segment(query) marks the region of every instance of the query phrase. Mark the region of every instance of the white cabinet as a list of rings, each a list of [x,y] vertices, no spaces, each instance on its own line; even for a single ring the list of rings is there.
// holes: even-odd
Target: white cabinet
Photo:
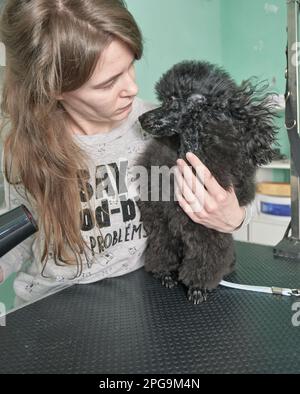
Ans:
[[[283,237],[289,223],[290,219],[288,219],[285,221],[277,222],[271,219],[270,220],[263,219],[256,215],[248,226],[249,230],[249,239],[248,237],[249,242],[261,244],[274,246],[280,241],[281,241]]]
[[[249,225],[233,234],[235,240],[246,241],[253,243],[268,245],[274,246],[282,239],[289,223],[290,219],[289,217],[275,217],[271,215],[263,215],[258,212],[257,205],[257,200],[253,204],[253,216]],[[290,163],[287,159],[282,161],[275,161],[268,165],[259,168],[256,175],[257,182],[268,181],[273,181],[273,170],[278,170],[278,169],[287,171],[289,176],[290,167]]]
[[[249,241],[249,237],[248,235],[249,229],[249,225],[245,227],[244,227],[237,231],[233,234],[234,239],[240,241],[245,241],[245,242]]]

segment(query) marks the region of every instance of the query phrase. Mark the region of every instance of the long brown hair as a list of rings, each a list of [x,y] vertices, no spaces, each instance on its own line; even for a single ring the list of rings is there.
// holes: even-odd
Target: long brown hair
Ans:
[[[85,252],[86,243],[81,235],[82,218],[80,196],[83,192],[87,197],[86,178],[88,164],[85,152],[76,144],[67,128],[66,113],[63,107],[56,97],[62,93],[78,89],[92,76],[101,53],[114,38],[120,39],[130,47],[136,59],[142,58],[143,44],[141,32],[123,0],[7,0],[1,12],[0,29],[0,40],[5,44],[7,61],[4,80],[1,109],[4,120],[0,128],[1,136],[9,123],[3,146],[4,158],[4,174],[9,183],[13,185],[21,184],[26,194],[33,198],[38,218],[39,228],[44,230],[44,246],[41,261],[47,263],[50,247],[56,264],[77,264],[82,269],[82,260],[80,254]]]

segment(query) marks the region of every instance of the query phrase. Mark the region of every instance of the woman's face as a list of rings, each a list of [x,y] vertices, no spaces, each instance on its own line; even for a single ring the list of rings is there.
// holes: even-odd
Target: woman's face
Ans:
[[[132,102],[138,92],[138,88],[135,81],[134,56],[130,49],[121,40],[113,40],[109,46],[104,50],[101,57],[91,78],[77,90],[71,92],[63,93],[59,99],[70,116],[73,124],[72,125],[73,132],[80,133],[84,130],[88,134],[92,134],[101,132],[107,132],[121,123],[126,119],[131,111],[132,106],[124,111],[122,109]]]

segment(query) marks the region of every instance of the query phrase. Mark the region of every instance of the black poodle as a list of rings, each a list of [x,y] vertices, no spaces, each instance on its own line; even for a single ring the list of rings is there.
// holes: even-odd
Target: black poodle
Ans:
[[[276,110],[265,91],[266,86],[256,85],[249,79],[238,86],[230,76],[221,68],[207,62],[185,61],[175,65],[163,75],[155,86],[156,94],[162,105],[140,116],[139,120],[143,129],[157,138],[150,142],[145,151],[135,163],[147,169],[148,179],[142,187],[148,198],[141,198],[137,202],[148,239],[148,245],[145,253],[145,270],[153,273],[161,280],[163,285],[170,288],[177,284],[177,279],[188,287],[188,299],[197,304],[207,298],[207,292],[217,287],[223,276],[234,270],[235,258],[233,238],[231,234],[219,232],[205,227],[192,221],[178,204],[174,195],[174,177],[170,177],[170,200],[165,202],[163,190],[167,180],[157,183],[151,181],[151,170],[156,166],[170,169],[175,168],[178,157],[184,159],[188,151],[195,153],[211,172],[221,186],[226,190],[233,186],[240,205],[245,206],[253,200],[255,195],[255,172],[257,167],[271,161],[274,153],[273,145],[278,131],[273,122]],[[153,198],[153,191],[160,193],[158,198]]]

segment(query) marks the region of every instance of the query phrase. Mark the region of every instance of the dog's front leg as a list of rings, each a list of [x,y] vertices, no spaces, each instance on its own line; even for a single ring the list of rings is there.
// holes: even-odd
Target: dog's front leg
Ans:
[[[212,288],[208,289],[208,285],[205,279],[208,269],[205,265],[205,261],[202,256],[198,255],[197,257],[191,257],[185,256],[180,267],[179,272],[179,279],[187,288],[187,296],[188,300],[194,304],[199,304],[202,302],[207,300],[207,294]]]
[[[180,255],[180,246],[178,241],[171,236],[168,230],[167,225],[163,225],[162,222],[157,221],[153,226],[151,234],[148,237],[148,245],[145,254],[145,271],[154,273],[154,277],[160,280],[164,287],[171,288],[177,285],[178,268],[180,263],[181,256]]]
[[[200,225],[193,225],[193,228],[186,228],[182,235],[183,243],[183,259],[179,269],[179,279],[188,289],[187,296],[189,300],[195,304],[198,304],[207,299],[207,293],[217,287],[223,276],[232,271],[235,258],[234,253],[233,240],[231,234],[220,233]]]

